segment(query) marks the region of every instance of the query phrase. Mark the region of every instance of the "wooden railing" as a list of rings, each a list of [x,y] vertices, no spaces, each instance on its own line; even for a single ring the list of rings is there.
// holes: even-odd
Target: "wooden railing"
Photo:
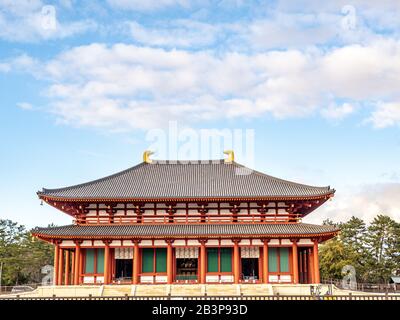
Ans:
[[[129,215],[109,217],[105,216],[74,219],[77,224],[127,224],[131,223],[152,224],[166,224],[170,223],[187,224],[193,224],[206,223],[210,224],[219,223],[247,223],[245,224],[254,223],[278,223],[297,222],[302,218],[297,214],[290,214],[287,213],[283,214],[224,214],[204,215],[200,214],[180,215],[176,214],[172,215],[167,214],[147,215],[137,216],[139,215]]]

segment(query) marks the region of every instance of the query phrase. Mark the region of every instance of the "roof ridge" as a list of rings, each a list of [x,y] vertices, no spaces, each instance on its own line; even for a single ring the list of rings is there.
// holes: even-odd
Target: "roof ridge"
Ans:
[[[192,164],[196,165],[203,164],[225,164],[225,160],[223,159],[216,159],[198,160],[200,159],[194,160],[188,160],[190,159],[182,160],[170,160],[154,159],[150,164],[149,162],[150,165],[155,164],[166,164],[170,165],[183,164]]]
[[[148,163],[142,162],[130,168],[129,168],[110,175],[102,177],[102,178],[92,180],[87,182],[74,185],[66,187],[51,189],[43,188],[42,191],[38,191],[37,193],[38,195],[43,194],[47,192],[53,192],[69,190],[73,188],[80,187],[82,187],[88,185],[106,180],[110,178],[116,177],[132,170],[147,164]]]
[[[159,198],[160,195],[169,198],[189,198],[193,197],[212,198],[221,198],[232,197],[236,198],[271,197],[293,197],[322,196],[336,192],[328,186],[319,187],[300,183],[275,177],[245,166],[234,161],[227,163],[223,158],[213,160],[155,160],[151,163],[142,162],[132,167],[104,177],[75,185],[59,188],[50,189],[44,188],[36,193],[39,197],[48,196],[57,196],[57,194],[62,198],[74,198],[91,199],[113,198],[146,199]],[[241,174],[234,170],[243,170],[250,174]],[[149,184],[142,184],[143,181],[149,181]]]
[[[326,186],[322,187],[309,185],[296,182],[287,180],[280,178],[264,173],[261,172],[251,168],[249,168],[245,166],[234,161],[233,164],[237,166],[238,167],[249,169],[257,175],[265,177],[266,176],[268,176],[270,178],[284,182],[294,185],[295,185],[312,188],[322,189],[326,189],[331,190],[330,187],[331,186]]]

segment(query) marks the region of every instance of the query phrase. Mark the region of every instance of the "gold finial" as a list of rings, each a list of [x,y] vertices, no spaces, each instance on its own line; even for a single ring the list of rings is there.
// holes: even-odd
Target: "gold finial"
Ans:
[[[152,163],[152,160],[150,158],[151,155],[155,153],[149,150],[145,150],[147,151],[144,151],[143,156],[143,162],[148,163]]]
[[[229,158],[225,159],[224,163],[225,162],[226,163],[230,163],[234,162],[234,151],[232,150],[225,150],[223,153],[229,156],[227,157]]]

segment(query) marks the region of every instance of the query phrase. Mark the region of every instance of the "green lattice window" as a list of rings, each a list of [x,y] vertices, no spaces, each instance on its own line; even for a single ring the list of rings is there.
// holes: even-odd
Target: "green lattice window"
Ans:
[[[221,272],[232,272],[232,248],[221,248],[220,251],[220,266]]]
[[[97,249],[97,273],[104,273],[104,249]]]
[[[142,272],[145,273],[152,273],[154,270],[154,249],[150,248],[145,248],[147,249],[142,249]]]
[[[95,254],[95,249],[86,249],[85,267],[85,273],[89,273],[88,274],[94,273]]]
[[[208,248],[207,251],[207,271],[210,272],[218,272],[218,248]]]
[[[104,273],[104,249],[85,249],[85,259],[84,272],[87,274],[97,274]]]
[[[289,252],[289,248],[269,248],[268,253],[268,268],[269,272],[276,272],[281,273],[288,272],[290,271]]]
[[[280,248],[280,272],[289,272],[289,248]]]
[[[156,273],[160,273],[167,272],[167,249],[163,248],[159,248],[157,249],[156,250]]]
[[[207,251],[207,272],[232,272],[232,248],[208,248]]]
[[[143,248],[142,251],[142,273],[163,273],[167,272],[167,248]]]
[[[276,248],[269,248],[268,253],[268,268],[269,272],[278,272],[278,249]]]

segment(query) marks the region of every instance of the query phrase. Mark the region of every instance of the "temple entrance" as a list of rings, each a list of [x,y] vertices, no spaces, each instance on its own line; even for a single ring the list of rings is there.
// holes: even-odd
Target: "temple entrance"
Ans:
[[[198,278],[198,265],[199,267],[198,258],[198,247],[187,247],[183,248],[175,248],[175,267],[176,265],[175,280],[177,282],[197,282]]]
[[[258,264],[259,266],[258,258],[242,258],[241,261],[241,271],[242,269],[241,276],[242,280],[247,281],[259,280],[258,279],[258,273],[259,275]]]
[[[298,258],[299,278],[299,283],[303,284],[307,284],[312,282],[311,277],[311,273],[309,269],[310,265],[309,262],[311,249],[309,248],[299,248],[298,254]]]
[[[114,254],[115,256],[115,280],[118,282],[129,281],[132,279],[133,269],[133,248],[115,248]]]
[[[132,278],[133,264],[133,260],[131,259],[116,259],[115,279],[118,281],[131,280]]]
[[[240,248],[241,263],[241,271],[240,278],[242,282],[253,282],[259,279],[259,259],[260,255],[259,254],[260,250],[259,247],[246,246]]]
[[[176,259],[176,281],[179,282],[193,282],[197,280],[198,260],[197,258],[180,258]]]

